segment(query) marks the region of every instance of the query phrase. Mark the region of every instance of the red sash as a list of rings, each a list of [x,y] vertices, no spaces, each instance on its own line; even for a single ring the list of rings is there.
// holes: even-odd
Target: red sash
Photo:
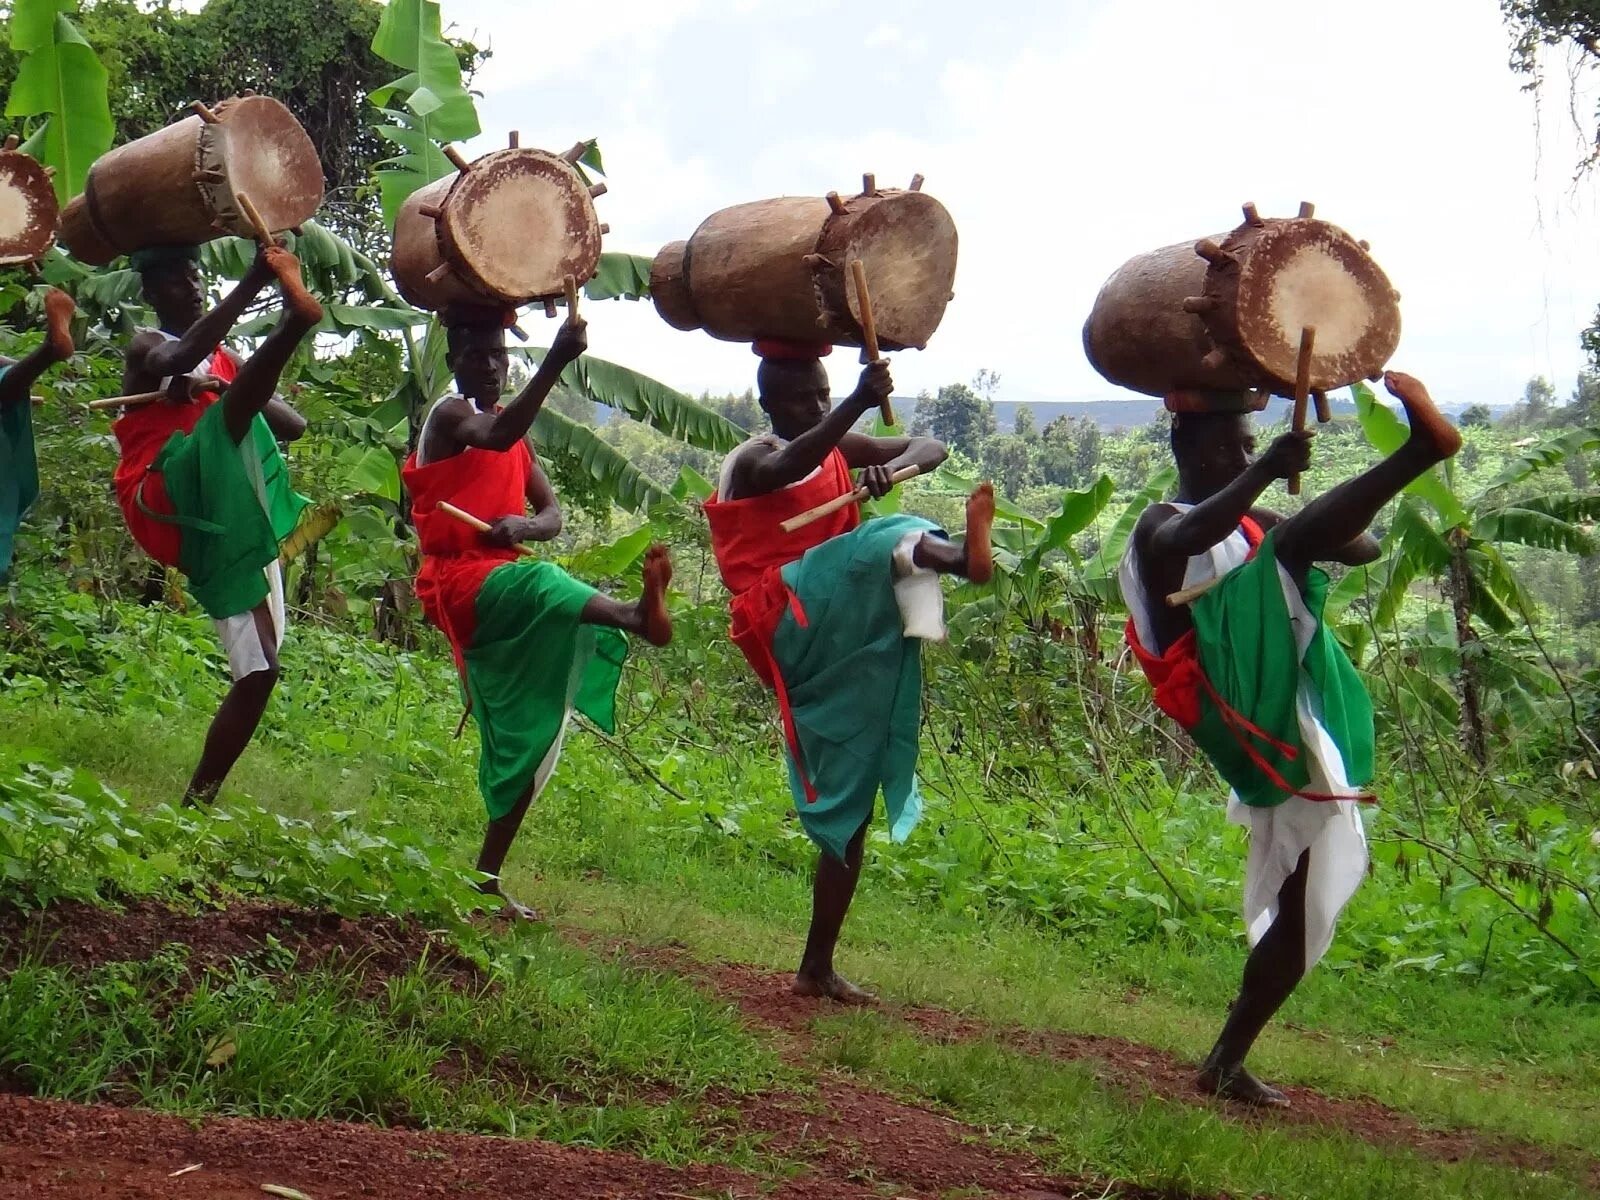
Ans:
[[[808,799],[814,801],[817,793],[803,765],[786,687],[772,653],[772,638],[787,609],[803,628],[807,620],[798,600],[782,580],[781,567],[800,558],[807,550],[860,525],[858,506],[850,505],[793,532],[783,532],[780,522],[855,490],[847,462],[836,447],[813,475],[793,486],[770,493],[733,500],[711,497],[702,505],[709,522],[713,549],[724,584],[730,592],[730,635],[760,679],[775,691],[789,749],[801,776]]]
[[[404,464],[401,477],[412,498],[412,513],[419,537],[422,561],[416,583],[416,594],[427,618],[446,634],[461,670],[464,650],[471,644],[476,626],[476,598],[485,578],[495,568],[518,557],[517,549],[493,546],[479,532],[436,508],[444,500],[487,522],[526,512],[526,490],[533,471],[532,457],[524,440],[503,452],[470,447],[451,457],[420,465],[414,453]]]
[[[169,515],[174,511],[161,474],[149,469],[174,432],[192,433],[205,411],[220,398],[220,389],[198,393],[191,404],[158,401],[130,409],[111,427],[119,446],[120,459],[113,478],[115,492],[129,530],[138,545],[156,561],[168,566],[178,566],[181,544],[181,528],[175,523],[160,521],[139,507],[141,483],[145,506],[157,513]],[[226,348],[218,346],[203,369],[228,385],[237,377],[239,362]]]

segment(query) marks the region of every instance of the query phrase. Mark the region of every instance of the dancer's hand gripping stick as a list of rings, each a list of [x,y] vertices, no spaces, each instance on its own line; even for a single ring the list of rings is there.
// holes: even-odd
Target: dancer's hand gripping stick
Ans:
[[[445,501],[439,501],[436,506],[439,510],[482,533],[486,534],[491,531],[491,525],[479,518]],[[519,544],[516,548],[519,554],[532,557],[537,555],[537,550],[525,544]]]
[[[780,523],[780,528],[786,533],[802,528],[853,503],[860,503],[871,495],[866,487],[858,487],[852,491],[803,512]],[[911,464],[896,471],[891,476],[892,482],[898,484],[921,473],[922,468]]]

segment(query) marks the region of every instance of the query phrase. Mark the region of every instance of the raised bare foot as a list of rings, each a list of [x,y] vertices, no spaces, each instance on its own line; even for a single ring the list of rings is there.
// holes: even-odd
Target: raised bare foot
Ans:
[[[44,303],[47,325],[47,340],[52,356],[58,361],[64,361],[72,357],[75,351],[75,346],[70,329],[71,320],[77,310],[71,297],[59,289],[51,288],[45,294]]]
[[[643,567],[644,589],[638,604],[643,636],[654,645],[663,646],[671,642],[672,624],[666,603],[666,591],[672,576],[672,565],[667,547],[659,543],[651,546],[646,553]]]
[[[1454,455],[1462,445],[1462,435],[1436,407],[1424,385],[1412,376],[1398,372],[1390,371],[1384,373],[1384,382],[1388,391],[1400,401],[1406,412],[1410,428],[1410,441],[1419,443],[1433,461],[1442,461]]]
[[[1203,1066],[1196,1082],[1201,1091],[1220,1098],[1257,1107],[1290,1107],[1290,1100],[1284,1093],[1256,1078],[1242,1065],[1230,1068],[1216,1065]]]
[[[984,482],[972,494],[966,504],[966,529],[965,533],[966,577],[974,583],[986,583],[992,578],[993,570],[991,531],[995,513],[994,491],[992,484]]]
[[[306,288],[300,262],[293,254],[283,247],[275,246],[266,249],[263,255],[265,263],[278,280],[286,311],[298,320],[310,325],[315,324],[322,319],[323,311],[321,304]]]
[[[831,971],[821,976],[797,972],[791,991],[796,995],[831,999],[839,1003],[851,1005],[875,1005],[878,997],[848,980],[836,972]]]

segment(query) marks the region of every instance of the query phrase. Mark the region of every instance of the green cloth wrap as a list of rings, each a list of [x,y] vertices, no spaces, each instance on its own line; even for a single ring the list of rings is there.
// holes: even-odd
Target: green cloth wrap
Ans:
[[[15,535],[24,516],[39,494],[39,481],[31,420],[31,399],[24,397],[17,402],[0,404],[0,582],[7,578],[13,557]],[[9,367],[0,369],[2,376]]]
[[[1253,557],[1190,606],[1202,669],[1224,702],[1271,737],[1295,750],[1292,758],[1265,741],[1229,728],[1211,697],[1202,694],[1200,722],[1188,732],[1246,806],[1275,807],[1291,795],[1267,775],[1240,744],[1243,736],[1286,782],[1301,790],[1309,784],[1306,749],[1296,706],[1303,673],[1320,703],[1319,718],[1340,752],[1349,785],[1364,788],[1374,775],[1374,721],[1371,701],[1353,664],[1321,621],[1329,580],[1326,572],[1312,567],[1301,596],[1317,626],[1303,659],[1298,654],[1294,627],[1275,551],[1275,535],[1269,532]]]
[[[218,401],[203,414],[192,433],[174,433],[154,461],[152,470],[161,471],[174,514],[161,514],[145,509],[152,517],[181,526],[180,565],[197,600],[212,618],[223,619],[251,610],[265,599],[269,588],[263,570],[277,558],[279,542],[291,532],[309,500],[291,491],[284,459],[264,419],[258,414],[253,420],[247,445],[234,442],[227,429],[223,402]]]
[[[869,520],[851,532],[831,538],[782,568],[783,579],[799,600],[806,622],[803,628],[789,610],[773,635],[772,652],[787,689],[803,762],[818,797],[810,803],[795,763],[789,760],[790,786],[801,825],[822,850],[842,860],[851,837],[871,818],[881,789],[894,841],[903,840],[918,821],[922,808],[916,777],[921,701],[920,640],[906,638],[894,590],[892,554],[906,534],[940,531],[928,521],[906,514]]]
[[[476,598],[476,630],[464,654],[465,684],[481,739],[479,786],[490,820],[505,816],[534,784],[536,774],[557,742],[570,709],[574,707],[608,733],[615,731],[615,696],[627,650],[627,639],[618,629],[582,624],[581,613],[596,590],[550,562],[521,559],[497,566],[486,578]]]

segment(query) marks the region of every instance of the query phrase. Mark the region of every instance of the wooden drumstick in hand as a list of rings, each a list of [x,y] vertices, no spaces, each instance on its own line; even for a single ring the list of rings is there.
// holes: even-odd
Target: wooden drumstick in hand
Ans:
[[[256,238],[263,248],[276,247],[279,243],[267,226],[259,211],[246,193],[240,192],[235,194],[236,201],[254,230]]]
[[[780,528],[786,533],[802,528],[853,503],[859,503],[871,496],[867,487],[858,487],[852,491],[816,506],[780,523]],[[921,473],[921,468],[914,464],[899,469],[891,475],[891,481],[897,484]]]
[[[863,340],[862,360],[863,364],[877,361],[881,358],[863,262],[859,259],[853,259],[849,265],[856,289]],[[885,397],[880,407],[884,422],[892,427],[895,423],[890,397]]]
[[[578,288],[575,276],[568,274],[563,276],[563,283],[568,313],[567,320],[571,321],[578,317]]]
[[[1306,428],[1311,363],[1316,333],[1315,326],[1305,326],[1302,330],[1297,364],[1293,403],[1293,428],[1295,432],[1303,432]],[[1287,492],[1292,495],[1299,495],[1301,491],[1301,479],[1299,474],[1292,474],[1287,481]]]
[[[135,407],[157,402],[169,398],[171,388],[141,393],[105,398],[89,402],[85,407],[91,410],[101,410],[120,407]],[[189,394],[191,398],[201,392],[218,389],[223,386],[224,381],[214,376],[206,375],[191,379],[188,386]]]
[[[448,502],[440,501],[436,506],[439,510],[482,533],[489,533],[492,527],[485,521]],[[530,557],[537,555],[537,551],[525,544],[519,544],[516,548],[518,553]]]

